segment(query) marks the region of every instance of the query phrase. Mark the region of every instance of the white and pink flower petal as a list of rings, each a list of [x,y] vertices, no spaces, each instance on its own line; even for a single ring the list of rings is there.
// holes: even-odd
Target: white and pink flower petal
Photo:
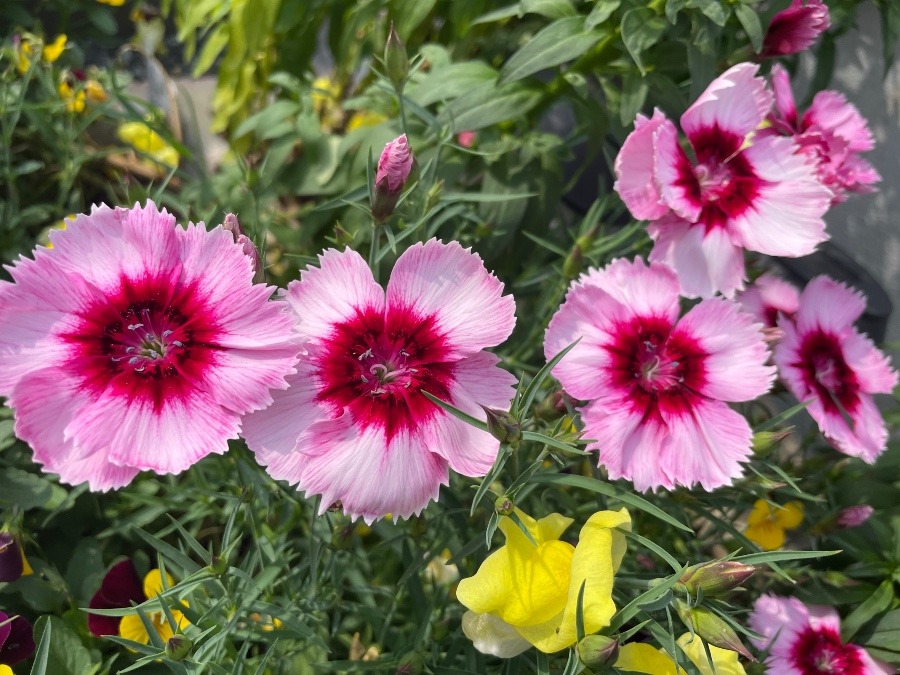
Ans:
[[[842,342],[842,353],[847,366],[852,370],[860,391],[870,394],[880,393],[889,395],[898,384],[898,372],[891,367],[891,361],[884,353],[877,349],[872,341],[863,335],[853,331],[843,335]]]
[[[716,143],[724,149],[723,158],[737,151],[743,143],[746,136],[756,129],[769,113],[773,102],[773,96],[767,89],[764,80],[756,75],[759,65],[750,63],[741,63],[734,66],[713,81],[699,98],[681,117],[681,126],[701,160],[702,148],[710,142],[710,136],[716,136]]]
[[[693,307],[679,322],[670,339],[682,336],[695,342],[699,351],[703,353],[702,362],[702,383],[697,384],[696,392],[713,399],[736,402],[752,400],[766,393],[770,388],[775,376],[775,367],[766,365],[769,353],[760,330],[762,325],[755,322],[752,316],[740,310],[738,303],[720,299],[708,299]]]
[[[798,122],[797,110],[788,72],[781,64],[777,63],[773,65],[770,77],[774,96],[774,115],[776,123],[782,125],[778,130],[786,135],[791,135],[797,130]]]
[[[650,255],[650,261],[664,263],[672,267],[677,273],[681,293],[687,297],[709,298],[718,292],[730,298],[738,290],[743,288],[745,275],[744,254],[742,248],[734,243],[728,231],[721,227],[708,229],[702,224],[692,224],[680,219],[673,218],[658,221],[648,226],[648,232],[655,242]]]
[[[433,317],[435,329],[445,340],[444,360],[453,360],[502,343],[511,333],[515,324],[515,301],[511,295],[503,296],[503,283],[487,270],[479,256],[454,241],[446,244],[433,239],[423,244],[415,244],[404,252],[397,261],[388,283],[386,293],[389,312],[402,311],[425,319]]]
[[[666,214],[670,210],[662,200],[656,181],[654,139],[655,132],[667,121],[665,115],[657,108],[650,119],[638,113],[635,123],[635,127],[623,144],[616,158],[614,168],[617,179],[614,188],[635,218],[641,220],[653,220]]]
[[[738,295],[737,299],[744,310],[753,316],[755,320],[768,328],[776,328],[780,314],[791,319],[798,312],[800,304],[800,292],[794,285],[780,278],[770,274],[763,274],[752,285]]]
[[[741,153],[760,182],[752,201],[739,213],[735,213],[727,225],[744,248],[770,255],[798,257],[812,253],[818,244],[828,239],[822,217],[830,205],[832,193],[819,182],[815,175],[814,168],[802,155],[796,154],[793,142],[788,138],[768,137],[760,139]]]
[[[866,306],[865,298],[862,293],[826,276],[819,276],[810,281],[802,292],[800,300],[801,310],[797,315],[797,327],[802,334],[819,328],[834,333],[841,333],[852,327],[853,323],[861,316]]]
[[[846,140],[849,144],[849,149],[854,152],[865,152],[874,149],[874,140],[866,121],[855,106],[848,102],[844,95],[836,91],[826,90],[817,93],[802,119],[802,130],[819,129],[826,130]]]
[[[593,286],[599,288],[623,305],[625,309],[622,318],[630,316],[655,317],[674,323],[678,316],[679,308],[679,291],[677,278],[674,270],[667,265],[652,262],[648,265],[641,257],[630,260],[621,258],[611,261],[603,270],[592,269],[581,276],[573,287],[572,294],[578,287]]]
[[[665,119],[660,123],[653,136],[654,143],[653,150],[655,161],[655,178],[662,202],[676,214],[690,222],[697,222],[703,209],[699,184],[694,167],[679,143],[677,129],[671,121]]]

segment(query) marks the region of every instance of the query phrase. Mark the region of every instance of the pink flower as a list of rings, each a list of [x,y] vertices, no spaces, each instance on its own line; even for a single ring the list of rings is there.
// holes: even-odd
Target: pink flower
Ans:
[[[289,481],[308,494],[321,495],[322,512],[340,499],[345,513],[371,521],[388,513],[404,518],[421,511],[448,480],[448,467],[466,476],[483,476],[494,462],[500,444],[493,437],[449,415],[422,395],[423,390],[485,421],[484,406],[508,410],[515,378],[497,366],[499,359],[483,349],[501,344],[510,334],[515,322],[513,297],[502,296],[503,284],[487,271],[479,257],[456,243],[433,241],[412,246],[398,258],[385,292],[376,282],[366,262],[353,250],[329,250],[320,256],[320,268],[309,267],[288,289],[285,299],[297,314],[298,330],[307,340],[308,358],[301,362],[287,392],[276,392],[273,406],[246,418],[243,434],[248,444],[273,477]]]
[[[548,360],[575,341],[581,339],[553,371],[569,395],[589,402],[580,409],[585,435],[612,479],[628,478],[638,490],[700,483],[707,491],[730,483],[743,472],[740,463],[751,454],[751,430],[746,420],[725,402],[752,400],[769,390],[775,369],[765,365],[768,355],[759,327],[734,301],[706,299],[680,318],[677,274],[665,265],[637,261],[616,260],[603,270],[591,270],[572,285],[564,303],[551,320],[545,338],[544,353]]]
[[[457,139],[460,146],[467,148],[471,148],[474,144],[476,139],[476,131],[462,131],[457,135]]]
[[[844,644],[840,636],[840,617],[833,608],[821,606],[808,606],[797,599],[766,594],[758,598],[748,620],[751,629],[764,637],[753,641],[756,648],[770,652],[765,662],[769,675],[810,675],[836,673],[843,675],[889,675],[896,672],[893,668],[872,658],[862,647],[852,644]]]
[[[775,106],[769,118],[772,127],[763,134],[791,136],[800,149],[815,165],[818,179],[833,192],[833,203],[845,201],[847,192],[866,193],[875,191],[873,185],[882,179],[871,164],[861,158],[860,154],[874,149],[874,141],[866,121],[859,112],[842,94],[830,90],[817,93],[809,109],[799,118],[787,71],[778,63],[772,69],[771,80],[775,98]]]
[[[789,318],[793,318],[799,308],[800,293],[796,287],[783,279],[769,274],[763,274],[753,284],[744,291],[738,294],[737,299],[745,311],[750,313],[756,321],[760,322],[767,328],[777,328],[779,315],[783,315]]]
[[[300,346],[293,332],[293,321],[280,304],[267,301],[273,288],[251,283],[253,272],[250,260],[222,227],[207,232],[201,224],[176,229],[174,217],[149,202],[144,208],[94,207],[90,215],[80,215],[63,230],[51,231],[52,249],[37,248],[34,259],[21,258],[9,270],[15,283],[0,282],[0,391],[16,414],[15,433],[33,447],[35,460],[70,485],[87,481],[92,490],[106,490],[128,484],[141,469],[163,474],[181,472],[209,453],[223,454],[240,429],[242,414],[268,406],[272,399],[269,389],[286,387],[285,376],[293,372]]]
[[[770,58],[798,53],[809,48],[830,25],[829,9],[822,0],[793,0],[790,6],[774,15],[765,34],[760,57]]]
[[[797,257],[809,254],[827,237],[822,217],[829,205],[831,193],[819,184],[805,156],[798,154],[792,141],[772,135],[757,138],[754,134],[769,112],[773,98],[763,79],[755,76],[759,66],[743,62],[718,77],[680,119],[694,153],[693,161],[680,146],[675,125],[657,109],[650,120],[639,115],[615,162],[616,189],[635,218],[650,220],[649,233],[656,243],[650,257],[674,266],[684,295],[707,297],[719,292],[729,297],[743,287],[744,269],[743,249],[779,256]]]
[[[407,138],[404,134],[389,142],[385,147],[380,157],[377,168],[372,206],[372,212],[375,219],[379,221],[383,220],[392,214],[402,191],[407,181],[413,165],[414,159],[407,142]]]
[[[787,388],[801,401],[810,401],[807,409],[831,444],[841,452],[872,463],[886,448],[887,434],[884,421],[873,400],[873,394],[890,392],[897,383],[897,373],[891,369],[888,360],[869,339],[858,333],[853,325],[865,309],[865,301],[862,295],[831,279],[821,276],[811,281],[800,296],[800,308],[794,321],[782,317],[778,322],[785,335],[774,351],[774,361]]]
[[[863,504],[845,508],[839,514],[836,523],[839,527],[846,528],[852,528],[860,526],[868,520],[874,512],[873,506]]]

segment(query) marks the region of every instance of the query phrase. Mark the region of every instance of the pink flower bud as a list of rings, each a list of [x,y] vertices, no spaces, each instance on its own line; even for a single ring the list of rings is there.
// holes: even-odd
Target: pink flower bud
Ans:
[[[259,253],[250,238],[246,236],[235,214],[230,213],[225,216],[222,227],[227,231],[231,232],[235,242],[241,246],[243,251],[252,261],[254,273],[254,281],[261,281],[261,261]]]
[[[829,9],[822,0],[793,0],[788,8],[774,15],[764,38],[761,54],[762,58],[769,58],[797,53],[808,49],[830,25]]]
[[[870,518],[874,511],[873,507],[866,505],[858,505],[843,509],[838,516],[837,521],[838,526],[844,528],[852,528],[857,527],[865,522]]]
[[[403,134],[386,145],[379,160],[376,176],[372,207],[373,216],[378,221],[382,221],[392,214],[401,193],[407,181],[413,165],[414,159],[407,142],[407,136]]]
[[[457,136],[457,140],[460,146],[467,148],[470,148],[474,145],[476,137],[476,131],[461,131]]]

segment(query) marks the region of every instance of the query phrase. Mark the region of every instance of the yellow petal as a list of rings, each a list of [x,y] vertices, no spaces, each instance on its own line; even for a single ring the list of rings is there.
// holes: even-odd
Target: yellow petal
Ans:
[[[144,578],[143,585],[143,589],[145,596],[149,599],[158,596],[164,589],[161,573],[160,569],[154,568],[149,571]],[[175,585],[173,577],[167,573],[166,576],[166,583],[165,588],[170,588]]]
[[[712,664],[710,664],[703,642],[699,637],[685,633],[676,641],[703,675],[746,675],[745,670],[738,660],[738,656],[736,652],[709,645],[709,654],[712,658]]]
[[[124,4],[125,0],[97,0],[97,2],[111,6],[118,7]]]
[[[64,50],[67,42],[67,36],[64,34],[60,34],[53,43],[45,46],[42,53],[45,60],[50,63],[55,62],[60,56]]]
[[[379,113],[370,111],[358,111],[351,116],[346,128],[348,133],[364,127],[373,127],[387,120],[387,117]]]
[[[804,515],[803,507],[802,503],[795,501],[791,501],[775,511],[775,521],[783,528],[788,530],[797,528],[802,523]]]
[[[4,664],[0,664],[0,675],[14,675],[14,674],[10,666]]]
[[[782,547],[785,540],[785,536],[784,529],[777,524],[769,521],[764,521],[757,524],[749,525],[744,532],[745,536],[765,550],[774,550]]]
[[[621,647],[614,667],[619,670],[652,675],[678,675],[684,671],[676,668],[674,660],[667,654],[646,643],[636,643],[632,642]]]
[[[563,533],[574,521],[569,518],[555,512],[538,520],[536,520],[518,508],[514,511],[538,545],[548,541],[558,540]],[[500,519],[499,528],[504,534],[509,545],[511,539],[515,544],[534,546],[528,539],[514,521],[506,516]]]
[[[524,624],[515,624],[520,634],[542,651],[552,653],[574,644],[577,638],[576,621],[579,591],[584,584],[583,609],[584,628],[587,634],[594,633],[608,624],[616,609],[612,597],[614,574],[624,555],[626,547],[624,535],[611,528],[618,527],[630,530],[631,520],[627,511],[623,508],[620,512],[602,511],[591,516],[581,530],[578,544],[572,557],[568,588],[562,615],[557,625],[551,625],[547,622],[531,626]]]
[[[94,103],[100,103],[107,100],[108,96],[104,88],[98,81],[92,79],[85,82],[85,90],[88,100]]]
[[[772,509],[768,502],[764,499],[756,500],[750,513],[747,518],[748,525],[756,525],[765,521],[771,521],[773,517]]]
[[[149,636],[140,617],[136,614],[122,617],[119,626],[119,635],[123,638],[145,644],[149,644]]]
[[[23,566],[22,576],[28,576],[33,574],[33,570],[26,557],[24,553],[24,548],[20,546],[20,550]]]

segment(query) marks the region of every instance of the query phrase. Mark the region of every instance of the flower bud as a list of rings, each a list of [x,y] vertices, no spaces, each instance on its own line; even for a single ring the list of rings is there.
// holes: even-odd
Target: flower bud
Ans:
[[[412,168],[414,159],[408,144],[406,135],[404,134],[389,142],[385,147],[379,159],[375,180],[374,193],[372,201],[372,214],[377,222],[383,221],[393,213],[400,195],[407,181]]]
[[[193,645],[192,641],[184,635],[174,635],[166,641],[165,650],[165,654],[168,659],[175,661],[180,661],[184,659],[189,655]]]
[[[789,427],[778,431],[764,431],[755,433],[752,438],[752,449],[755,454],[762,456],[766,455],[793,432],[793,427]]]
[[[501,516],[509,516],[515,511],[515,504],[508,496],[504,495],[497,498],[494,505],[496,513]]]
[[[420,675],[424,670],[424,658],[417,652],[409,652],[402,658],[394,675]]]
[[[689,629],[707,643],[720,648],[735,651],[751,661],[756,661],[752,654],[744,646],[734,630],[722,619],[710,610],[704,607],[691,607],[680,601],[676,603],[677,612],[682,620]]]
[[[390,28],[389,34],[386,42],[384,54],[384,61],[386,72],[396,90],[401,91],[409,72],[409,62],[405,46],[396,31],[392,21]]]
[[[352,542],[352,538],[356,527],[351,522],[350,524],[338,525],[333,529],[331,543],[333,548],[340,550],[345,550],[350,548]]]
[[[254,274],[254,280],[257,281],[261,271],[261,261],[259,253],[252,241],[244,232],[240,224],[236,215],[232,213],[228,213],[224,219],[222,227],[231,233],[236,243],[240,245],[244,254],[250,258],[253,266]]]
[[[562,269],[564,277],[568,280],[574,279],[581,273],[584,264],[583,251],[581,247],[576,243],[572,248],[563,263]]]
[[[788,8],[775,14],[772,19],[764,37],[760,57],[767,58],[793,54],[807,50],[830,25],[829,9],[822,0],[793,0]]]
[[[444,180],[439,178],[429,189],[426,196],[426,212],[438,204],[442,192],[444,187]]]
[[[858,505],[843,509],[837,517],[836,523],[839,527],[846,528],[852,528],[857,527],[865,522],[870,518],[874,511],[873,507],[869,505]]]
[[[733,561],[726,560],[713,562],[693,567],[687,570],[678,581],[691,595],[696,596],[701,590],[704,596],[716,596],[731,590],[739,586],[757,570],[755,566]]]
[[[11,582],[16,580],[22,576],[24,568],[23,558],[21,549],[19,545],[11,534],[7,532],[0,532],[0,582]]]
[[[215,576],[222,576],[229,569],[229,561],[225,556],[212,555],[208,568]]]
[[[592,670],[598,670],[602,672],[605,667],[615,663],[619,650],[618,640],[607,636],[595,635],[586,635],[577,645],[577,653],[579,658],[585,666]]]
[[[481,406],[485,413],[489,433],[502,443],[513,445],[517,444],[522,438],[521,424],[510,413],[492,408]]]

